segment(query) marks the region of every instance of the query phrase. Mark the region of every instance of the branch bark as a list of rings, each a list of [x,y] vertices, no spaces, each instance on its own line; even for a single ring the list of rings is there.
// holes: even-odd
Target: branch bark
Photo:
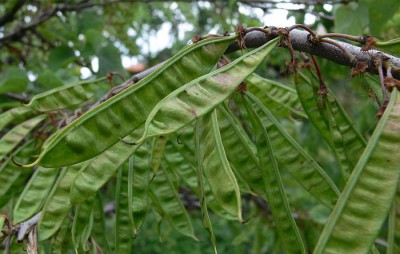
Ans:
[[[328,43],[323,42],[319,43],[314,43],[309,40],[309,33],[294,28],[289,34],[292,44],[294,50],[311,54],[327,59],[341,65],[352,67],[355,67],[357,63],[364,62],[368,65],[367,72],[378,74],[378,70],[374,63],[375,58],[384,56],[387,57],[392,64],[399,69],[396,71],[392,71],[393,76],[400,79],[400,58],[382,52],[377,50],[361,51],[361,47],[356,46],[343,42],[335,40],[334,41],[339,44],[355,57],[356,61],[352,61],[340,48]],[[275,38],[278,35],[270,35],[268,36],[262,32],[258,31],[253,31],[246,34],[244,38],[244,42],[247,48],[255,48],[260,46]],[[120,86],[127,86],[127,84],[133,84],[149,75],[159,67],[162,63],[156,65],[133,76]],[[235,41],[228,48],[225,53],[228,54],[240,50],[239,44]]]
[[[368,65],[367,72],[377,74],[378,70],[374,63],[374,59],[384,56],[396,67],[400,68],[400,58],[382,52],[377,50],[361,51],[361,48],[347,43],[335,40],[334,41],[346,49],[346,51],[355,57],[356,61],[352,61],[340,48],[329,43],[322,42],[320,43],[314,43],[309,40],[309,32],[294,29],[289,34],[292,44],[294,50],[311,54],[327,59],[341,65],[352,67],[356,67],[357,63],[364,62]],[[275,35],[267,36],[262,32],[258,31],[253,31],[246,34],[244,41],[247,48],[253,48],[258,47],[276,37]],[[230,53],[240,49],[238,44],[234,41],[227,49],[226,53]],[[395,71],[393,70],[393,76],[399,79],[400,78],[400,74],[399,70]]]
[[[327,42],[313,43],[309,38],[309,32],[293,29],[289,34],[293,49],[297,51],[312,54],[329,60],[341,65],[352,67],[356,67],[357,64],[364,63],[368,65],[366,71],[371,73],[378,74],[378,69],[374,62],[375,59],[385,57],[392,63],[396,70],[392,70],[392,76],[400,80],[400,58],[382,52],[377,50],[361,51],[361,47],[355,46],[351,44],[335,40],[330,40],[341,47],[339,47]],[[153,72],[165,62],[162,62],[133,76],[120,85],[115,87],[101,99],[91,106],[90,109],[100,104],[139,81]],[[268,35],[260,31],[251,31],[246,34],[244,38],[244,43],[247,48],[255,48],[260,46],[277,37],[277,35],[273,33]],[[240,50],[237,40],[228,47],[225,54],[228,54]],[[349,55],[350,54],[355,57],[350,59]],[[344,48],[347,52],[343,52]]]

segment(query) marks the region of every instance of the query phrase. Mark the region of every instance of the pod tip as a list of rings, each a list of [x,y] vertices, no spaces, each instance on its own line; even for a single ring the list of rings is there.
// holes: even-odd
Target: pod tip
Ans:
[[[37,165],[38,165],[39,161],[39,159],[30,164],[25,164],[25,165],[20,163],[16,161],[14,156],[12,156],[11,159],[13,163],[19,167],[24,168],[31,168]]]

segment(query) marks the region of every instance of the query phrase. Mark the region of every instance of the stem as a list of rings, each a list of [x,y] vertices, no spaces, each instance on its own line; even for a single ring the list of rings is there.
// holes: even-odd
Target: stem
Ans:
[[[352,41],[360,43],[363,43],[363,38],[360,36],[354,36],[345,34],[335,33],[327,33],[329,34],[318,35],[319,40],[320,39],[325,38],[341,38]]]
[[[311,57],[315,67],[319,81],[320,86],[319,88],[320,92],[326,91],[327,92],[326,86],[323,80],[323,78],[318,64],[314,55],[311,55]]]
[[[380,118],[383,114],[388,104],[389,100],[389,98],[386,87],[384,83],[384,77],[382,64],[382,60],[380,59],[376,60],[376,61],[380,79],[381,87],[383,98],[382,106],[380,107],[379,111],[376,115],[377,118]]]
[[[357,60],[356,60],[355,56],[354,56],[343,47],[344,46],[335,41],[330,39],[324,38],[323,39],[322,37],[321,42],[325,42],[333,45],[339,48],[343,51],[350,61],[352,63],[356,63]]]
[[[301,24],[296,24],[292,26],[288,28],[287,27],[288,32],[292,31],[292,30],[297,28],[301,28],[307,31],[313,38],[313,39],[317,40],[318,38],[317,34],[312,29],[305,25]]]

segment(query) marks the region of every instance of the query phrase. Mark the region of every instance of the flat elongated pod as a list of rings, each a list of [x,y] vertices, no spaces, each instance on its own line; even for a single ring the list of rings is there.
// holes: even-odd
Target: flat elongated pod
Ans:
[[[295,221],[292,215],[285,189],[284,188],[279,170],[278,163],[271,144],[269,135],[257,113],[251,104],[251,102],[248,98],[244,97],[246,108],[252,123],[254,136],[257,149],[257,154],[259,159],[265,190],[270,208],[280,237],[285,241],[292,243],[290,244],[286,244],[285,247],[288,253],[307,253],[299,231]]]
[[[102,77],[101,79],[85,81],[74,84],[58,87],[37,95],[32,98],[30,102],[26,106],[38,111],[42,112],[46,112],[51,111],[62,109],[82,103],[86,101],[91,98],[94,94],[95,90],[99,85],[107,79]]]
[[[155,174],[160,166],[161,162],[164,152],[165,145],[168,139],[168,137],[166,136],[161,135],[161,136],[154,137],[152,141],[151,154],[150,163],[153,173]]]
[[[204,175],[203,159],[204,155],[201,153],[203,152],[201,148],[200,141],[201,137],[200,132],[200,125],[198,121],[195,126],[195,138],[196,164],[196,168],[197,184],[198,184],[200,204],[202,213],[202,221],[203,225],[209,233],[210,239],[214,249],[214,253],[217,253],[216,240],[211,221],[208,211],[206,195],[204,184]]]
[[[22,222],[30,218],[34,215],[39,212],[47,198],[56,179],[59,173],[59,169],[46,168],[38,167],[35,171],[28,183],[21,194],[14,208],[13,219],[15,224]]]
[[[329,131],[331,143],[328,143],[335,155],[342,171],[343,178],[346,179],[353,169],[365,148],[367,142],[360,132],[357,129],[355,124],[347,114],[334,94],[332,90],[328,89],[328,94],[324,96],[319,96],[317,90],[319,82],[312,72],[309,80],[305,75],[300,73],[298,79],[297,87],[301,86],[301,89],[306,89],[306,87],[314,92],[314,107],[307,111],[313,124],[318,130],[323,131],[322,136],[327,135],[326,130]],[[316,101],[318,101],[318,111],[315,105]],[[324,128],[323,122],[325,122],[325,126]]]
[[[158,171],[156,175],[152,181],[150,185],[150,195],[153,205],[158,209],[156,209],[164,219],[166,219],[176,230],[182,234],[197,240],[196,236],[195,238],[193,227],[189,216],[179,196],[175,187],[172,182],[171,176],[163,170]]]
[[[300,73],[295,75],[295,80],[296,90],[304,110],[307,115],[309,120],[318,131],[330,147],[332,148],[334,147],[327,119],[324,115],[327,112],[323,110],[322,104],[322,98],[318,95],[317,91],[318,87],[313,86],[310,80],[303,74]]]
[[[108,233],[106,229],[105,218],[103,203],[102,198],[100,191],[98,191],[95,197],[93,208],[93,223],[91,235],[91,238],[95,240],[100,245],[104,252],[105,253],[111,253],[109,245],[107,238]]]
[[[12,197],[13,193],[18,193],[22,191],[24,183],[31,173],[31,170],[27,170],[19,167],[15,164],[13,162],[11,158],[15,157],[22,162],[26,161],[27,159],[35,153],[35,144],[36,140],[34,139],[22,145],[6,160],[1,164],[0,169],[0,207],[2,207],[9,202]]]
[[[145,131],[143,136],[139,142],[149,137],[168,134],[176,131],[184,127],[203,115],[213,110],[219,104],[229,97],[246,78],[251,74],[276,46],[280,38],[275,38],[267,43],[251,51],[225,66],[221,68],[217,69],[190,82],[171,93],[158,103],[151,112],[148,117],[145,124]]]
[[[254,192],[261,196],[265,196],[264,184],[262,178],[261,171],[257,155],[256,148],[249,137],[240,124],[230,111],[224,105],[220,105],[217,110],[221,112],[218,116],[219,124],[221,132],[221,136],[227,156],[231,165],[233,165],[238,173],[247,183]]]
[[[34,128],[46,118],[46,116],[45,115],[41,115],[26,121],[18,125],[5,134],[0,140],[0,161],[16,147]]]
[[[210,185],[212,191],[219,205],[231,215],[238,218],[239,221],[242,221],[242,214],[240,190],[235,176],[230,166],[222,143],[217,117],[217,112],[214,110],[199,120],[198,129],[201,141],[199,147],[203,156],[202,159],[202,163],[204,166],[204,174]]]
[[[76,250],[85,249],[88,244],[87,242],[90,236],[92,229],[94,219],[93,217],[93,213],[94,197],[91,197],[77,207],[74,217],[71,233],[72,237],[72,241],[74,246]]]
[[[139,146],[135,145],[129,145],[119,142],[92,160],[91,160],[89,165],[80,171],[77,176],[71,187],[70,199],[73,204],[77,204],[83,202],[87,198],[91,196],[105,184],[123,164],[137,150]],[[140,136],[141,131],[129,134],[129,137],[136,137]]]
[[[270,137],[270,141],[274,147],[275,155],[281,168],[286,169],[307,191],[318,199],[328,207],[332,207],[336,202],[340,192],[334,183],[327,174],[312,157],[305,152],[305,151],[285,129],[274,116],[255,96],[250,93],[245,93],[253,103],[255,109],[263,122],[263,124]]]
[[[60,254],[67,253],[70,242],[70,231],[72,224],[72,219],[67,217],[62,224],[60,228],[55,235],[51,239],[51,253],[54,254]]]
[[[70,187],[78,173],[80,169],[86,167],[89,163],[85,162],[68,167],[63,169],[59,176],[50,193],[44,205],[40,219],[38,225],[39,240],[44,240],[49,238],[56,233],[61,226],[64,220],[67,216],[72,207],[70,200]]]
[[[313,74],[309,80],[304,74],[299,73],[297,77],[296,89],[297,89],[305,111],[308,115],[311,122],[325,139],[337,157],[343,173],[344,179],[346,179],[356,164],[362,153],[366,145],[366,141],[344,109],[331,90],[329,90],[327,96],[319,97],[317,90],[318,88],[318,82],[315,76]]]
[[[184,184],[188,187],[195,193],[199,195],[199,192],[196,171],[195,161],[193,161],[195,157],[195,152],[192,146],[185,145],[187,141],[186,137],[181,137],[183,143],[178,144],[174,141],[170,140],[166,145],[165,150],[165,154],[164,158],[165,162],[168,166],[173,168],[177,173]],[[219,205],[211,190],[209,183],[204,177],[204,187],[205,197],[207,200],[207,205],[213,212],[217,214],[221,217],[228,220],[235,220],[238,218],[228,213],[228,212]],[[190,133],[192,136],[193,134],[191,131]]]
[[[34,114],[33,110],[29,108],[25,107],[16,107],[0,114],[0,130],[1,130],[9,125],[9,124],[18,122],[27,118]]]
[[[118,175],[116,195],[116,208],[115,231],[116,229],[115,238],[115,253],[131,253],[132,246],[133,226],[131,222],[132,213],[129,208],[129,199],[131,199],[131,196],[129,196],[129,188],[132,188],[132,185],[129,181],[129,171],[134,169],[129,167],[129,163],[125,163],[118,171]]]
[[[372,135],[365,149],[347,182],[328,220],[320,237],[314,253],[367,253],[370,249],[378,233],[388,214],[388,212],[394,198],[398,184],[400,175],[400,157],[394,152],[400,150],[400,138],[398,131],[400,124],[400,95],[398,91],[393,91],[390,97],[389,103],[384,113]],[[373,205],[370,204],[373,199]],[[362,241],[359,240],[362,235]]]
[[[267,79],[254,73],[246,79],[247,86],[247,90],[258,97],[262,101],[264,105],[268,105],[269,110],[270,110],[276,114],[286,117],[290,117],[291,114],[294,114],[303,118],[307,118],[306,114],[304,114],[300,101],[297,94],[296,90],[290,87],[273,80]]]
[[[111,147],[121,139],[141,126],[145,121],[149,113],[160,100],[181,86],[194,79],[209,72],[215,65],[230,43],[237,37],[230,36],[211,39],[207,39],[186,47],[176,55],[166,62],[151,74],[132,86],[87,112],[65,128],[45,146],[37,161],[27,166],[32,166],[39,163],[45,167],[56,167],[69,165],[90,159]]]
[[[149,198],[149,185],[151,180],[152,172],[149,160],[150,155],[149,146],[145,143],[138,148],[132,157],[131,161],[133,165],[132,195],[130,195],[132,198],[132,210],[134,233],[135,237],[142,226],[150,205]]]
[[[396,193],[395,202],[395,210],[394,221],[395,219],[394,226],[394,244],[396,245],[395,247],[399,252],[400,250],[400,181],[399,181]]]

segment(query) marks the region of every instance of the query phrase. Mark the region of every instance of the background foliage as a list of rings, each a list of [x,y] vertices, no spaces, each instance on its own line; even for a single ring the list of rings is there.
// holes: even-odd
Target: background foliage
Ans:
[[[275,21],[267,13],[287,10],[286,18],[297,23],[305,23],[320,33],[336,32],[355,35],[370,34],[383,41],[400,37],[400,7],[396,0],[329,1],[323,4],[319,1],[238,1],[43,1],[10,0],[0,4],[0,133],[0,178],[4,184],[0,189],[0,210],[13,222],[19,219],[13,212],[32,177],[40,177],[49,183],[34,196],[29,212],[38,212],[42,209],[53,184],[62,174],[75,174],[71,168],[54,171],[20,169],[9,161],[12,155],[21,163],[32,162],[30,155],[38,154],[45,139],[58,128],[67,125],[73,116],[87,110],[113,87],[136,73],[168,59],[177,54],[195,34],[234,32],[240,23],[246,27],[270,25]],[[40,242],[40,253],[49,253],[52,247],[99,252],[98,244],[105,253],[117,248],[131,249],[120,243],[131,244],[132,249],[141,253],[213,253],[207,230],[203,229],[199,197],[190,186],[189,179],[172,173],[175,177],[167,181],[175,188],[185,207],[192,232],[186,233],[176,229],[176,223],[166,215],[152,197],[153,204],[135,239],[131,241],[132,234],[123,222],[116,223],[115,206],[124,205],[123,194],[129,194],[129,190],[124,188],[129,177],[129,165],[125,165],[106,182],[97,195],[71,210],[66,220],[55,222],[63,225],[52,240]],[[284,253],[286,244],[277,234],[276,227],[267,201],[252,195],[247,185],[239,181],[242,193],[243,217],[247,222],[242,224],[225,214],[218,214],[219,209],[210,209],[209,213],[219,253]],[[377,77],[361,75],[351,78],[349,68],[318,58],[325,80],[363,135],[369,139],[379,121],[375,117],[378,107],[370,88],[376,84]],[[340,162],[311,122],[290,112],[274,112],[282,125],[327,173],[341,190],[346,183],[340,171]],[[282,177],[293,214],[308,249],[313,250],[331,211],[302,188],[283,170]],[[76,103],[66,102],[69,108],[52,112],[41,118],[35,110],[22,109],[21,103],[28,103],[36,95],[52,89],[98,78],[97,82],[83,83]],[[285,62],[291,58],[286,49],[279,48],[274,50],[255,72],[262,76],[294,88],[292,78],[285,69]],[[375,243],[377,250],[384,252],[390,244],[390,223],[386,221]],[[190,131],[185,129],[176,136],[171,136],[164,150],[192,138],[184,136]],[[162,140],[156,140],[137,152],[145,158],[158,156],[145,151],[158,146],[163,147]],[[11,247],[13,253],[24,252],[22,246],[13,237]],[[169,162],[167,157],[163,163],[164,170],[171,170],[179,162]],[[18,173],[11,177],[3,173],[8,166]],[[242,56],[249,49],[229,55],[232,59]],[[111,83],[104,78],[108,73],[114,73]],[[5,138],[12,130],[18,133],[9,140]],[[400,52],[395,47],[388,52],[398,56]],[[7,237],[4,233],[2,248],[6,248]],[[194,158],[186,158],[195,166]],[[241,112],[249,118],[243,106]],[[0,226],[6,217],[0,217]],[[128,232],[125,236],[116,232]],[[70,191],[67,186],[61,191]],[[31,217],[34,213],[15,224]],[[103,205],[106,213],[101,213]],[[161,194],[151,193],[156,197]]]

